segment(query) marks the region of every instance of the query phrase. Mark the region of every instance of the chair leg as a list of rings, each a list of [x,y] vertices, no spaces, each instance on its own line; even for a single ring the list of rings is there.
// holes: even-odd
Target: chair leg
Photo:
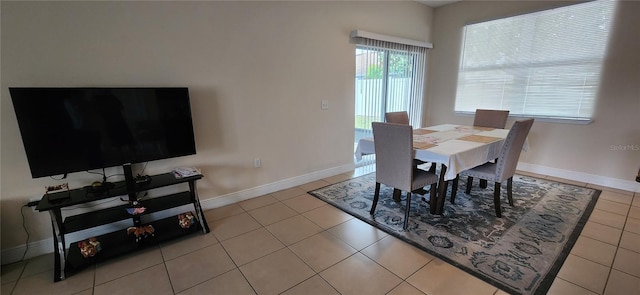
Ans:
[[[374,197],[372,205],[370,212],[371,215],[374,215],[375,209],[376,208],[379,197],[380,187],[380,183],[376,182],[375,193],[374,192]]]
[[[467,185],[465,191],[466,194],[469,194],[471,191],[471,189],[473,181],[473,177],[469,176],[467,179]]]
[[[436,200],[437,199],[437,195],[438,191],[436,183],[432,184],[431,183],[430,194],[430,200]],[[430,206],[434,206],[432,205],[435,204],[435,201],[434,202],[430,202]],[[431,209],[430,211],[432,211]]]
[[[500,196],[500,192],[501,184],[497,182],[495,182],[494,191],[494,207],[495,205],[496,216],[499,218],[501,218]]]
[[[513,177],[509,177],[507,181],[507,192],[509,204],[512,206],[514,206],[512,195],[512,187]]]
[[[405,217],[403,227],[404,230],[406,230],[408,226],[408,222],[409,218],[411,201],[411,192],[407,192],[406,205]]]
[[[436,171],[436,163],[434,162],[432,162],[430,167],[428,171],[432,173],[435,173]]]
[[[483,179],[480,179],[479,183],[479,187],[483,189],[487,188],[488,184],[487,180]]]
[[[455,198],[457,194],[458,184],[459,179],[458,175],[456,175],[456,179],[455,177],[452,182],[452,187],[451,198],[450,200],[451,204],[455,204]]]
[[[399,189],[395,188],[394,187],[393,196],[393,200],[397,202],[400,202],[401,200],[401,191]]]

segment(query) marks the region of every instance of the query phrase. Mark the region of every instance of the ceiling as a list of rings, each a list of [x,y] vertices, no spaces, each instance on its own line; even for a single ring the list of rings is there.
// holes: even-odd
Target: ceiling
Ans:
[[[462,1],[460,0],[416,0],[416,1],[426,5],[434,8],[457,2]]]

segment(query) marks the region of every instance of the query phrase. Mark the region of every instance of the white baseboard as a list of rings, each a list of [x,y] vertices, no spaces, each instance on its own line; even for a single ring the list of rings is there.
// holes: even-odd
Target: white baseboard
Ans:
[[[271,193],[281,190],[290,188],[314,181],[344,173],[354,170],[355,164],[348,164],[278,181],[271,183],[212,198],[200,197],[203,210],[207,210],[227,205]],[[126,221],[122,224],[116,223],[86,230],[70,234],[65,237],[68,245],[70,241],[78,241],[89,237],[98,236],[126,226]],[[24,258],[27,259],[53,252],[53,238],[41,240],[28,243],[28,250]],[[1,260],[2,265],[17,262],[21,260],[26,248],[26,244],[8,249],[3,249],[1,253]],[[178,207],[158,214],[157,218],[161,218],[185,212]]]
[[[634,192],[640,192],[640,183],[633,181],[619,179],[585,173],[538,165],[519,162],[517,168],[519,170],[534,173],[547,175],[562,178],[581,182],[590,183],[596,185]]]

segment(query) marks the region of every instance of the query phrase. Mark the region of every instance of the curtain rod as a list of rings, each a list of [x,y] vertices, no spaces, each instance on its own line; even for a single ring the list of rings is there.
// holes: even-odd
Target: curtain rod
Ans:
[[[432,43],[414,40],[397,37],[379,34],[356,29],[351,32],[350,35],[351,38],[358,37],[377,40],[396,43],[415,46],[427,48],[430,49],[434,47]]]

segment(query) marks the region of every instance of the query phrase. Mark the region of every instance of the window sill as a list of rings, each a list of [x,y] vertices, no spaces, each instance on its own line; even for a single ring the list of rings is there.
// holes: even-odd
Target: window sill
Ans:
[[[510,114],[508,119],[532,118],[539,122],[556,123],[564,124],[568,124],[587,125],[592,123],[594,119],[580,118],[566,118],[554,117],[536,116],[532,116],[520,115],[516,114],[512,115]],[[476,114],[473,112],[461,112],[455,111],[456,116],[472,117]]]

